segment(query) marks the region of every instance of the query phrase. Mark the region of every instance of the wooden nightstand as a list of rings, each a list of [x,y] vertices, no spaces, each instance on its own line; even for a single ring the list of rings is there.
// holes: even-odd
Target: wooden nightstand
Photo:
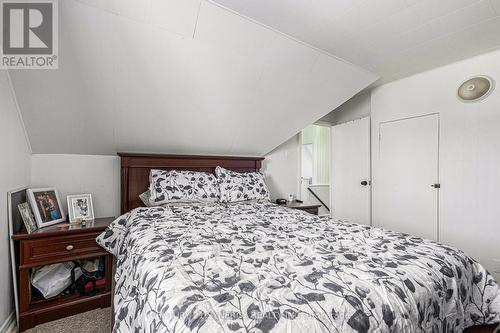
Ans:
[[[84,226],[60,227],[56,225],[40,229],[30,234],[24,232],[16,233],[11,237],[15,242],[16,263],[18,268],[19,328],[20,332],[42,323],[65,317],[97,308],[104,308],[110,306],[111,302],[112,270],[112,255],[97,244],[95,239],[115,218],[100,218]],[[57,296],[47,299],[33,295],[30,279],[33,268],[51,264],[84,259],[95,258],[105,256],[105,285],[94,294],[82,295],[78,293]]]
[[[287,203],[286,206],[287,207],[294,209],[302,210],[314,215],[318,215],[320,204],[315,204],[301,203],[294,201],[293,202]]]

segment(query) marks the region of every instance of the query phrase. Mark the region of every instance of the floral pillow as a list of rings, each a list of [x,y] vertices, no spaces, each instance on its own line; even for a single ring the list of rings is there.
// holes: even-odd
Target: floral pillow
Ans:
[[[158,170],[152,169],[150,173],[150,203],[154,206],[172,202],[197,202],[218,201],[220,196],[219,193],[219,188],[216,177],[212,174],[203,172],[171,170]]]
[[[220,200],[225,203],[252,200],[269,200],[270,198],[269,192],[264,180],[264,175],[258,172],[240,173],[228,170],[218,166],[215,171],[219,183],[220,191]]]

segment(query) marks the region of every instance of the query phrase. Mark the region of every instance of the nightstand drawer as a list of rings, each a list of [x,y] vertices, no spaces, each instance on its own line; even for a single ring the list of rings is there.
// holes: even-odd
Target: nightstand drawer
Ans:
[[[88,256],[103,254],[107,254],[102,247],[97,244],[95,239],[100,233],[94,233],[90,234],[84,234],[62,237],[52,237],[30,240],[21,241],[21,249],[22,253],[21,258],[21,266],[37,264],[43,265],[47,262],[52,262],[60,260],[67,261],[78,259]]]

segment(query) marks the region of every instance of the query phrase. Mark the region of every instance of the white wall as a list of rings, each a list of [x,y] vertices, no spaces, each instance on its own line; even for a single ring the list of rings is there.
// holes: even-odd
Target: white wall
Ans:
[[[21,118],[17,109],[15,97],[11,90],[7,73],[5,70],[0,70],[0,184],[0,268],[0,306],[0,327],[12,311],[14,307],[13,302],[13,297],[9,248],[8,216],[7,203],[7,192],[16,188],[23,186],[29,186],[30,180],[30,148],[25,133]]]
[[[440,241],[458,247],[477,259],[491,271],[495,271],[500,278],[500,270],[492,259],[500,259],[500,243],[497,238],[500,233],[500,204],[500,90],[498,89],[487,99],[479,103],[467,104],[461,103],[456,96],[456,91],[459,84],[468,77],[480,74],[490,75],[500,82],[500,50],[416,75],[412,77],[384,85],[373,90],[371,103],[372,129],[372,143],[374,186],[375,196],[378,152],[378,131],[380,122],[436,112],[440,113],[440,181],[442,185],[440,192],[439,233]]]
[[[295,135],[290,139],[285,142],[266,155],[263,162],[262,171],[266,177],[266,184],[268,185],[272,199],[281,198],[288,198],[289,193],[297,196],[298,191],[299,171],[298,167],[299,165],[299,135]]]
[[[55,186],[58,190],[61,198],[65,213],[67,213],[67,207],[66,196],[72,194],[81,194],[88,193],[92,194],[94,209],[94,213],[96,217],[104,217],[119,216],[120,208],[120,161],[118,156],[89,155],[32,154],[31,186],[36,187]]]

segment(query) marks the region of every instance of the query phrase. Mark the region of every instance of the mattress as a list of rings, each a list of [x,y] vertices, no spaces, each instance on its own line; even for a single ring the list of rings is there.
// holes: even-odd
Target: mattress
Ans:
[[[422,332],[460,332],[470,326],[500,322],[500,292],[496,281],[480,264],[456,248],[406,234],[314,216],[304,212],[261,202],[249,202],[229,205],[217,204],[192,204],[135,209],[117,219],[96,241],[117,257],[114,300],[115,312],[114,332]]]

